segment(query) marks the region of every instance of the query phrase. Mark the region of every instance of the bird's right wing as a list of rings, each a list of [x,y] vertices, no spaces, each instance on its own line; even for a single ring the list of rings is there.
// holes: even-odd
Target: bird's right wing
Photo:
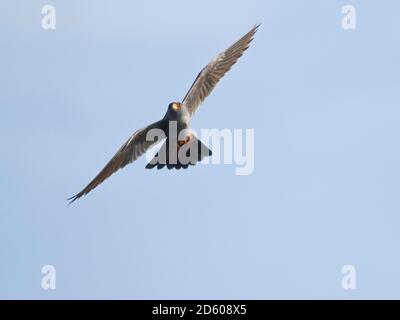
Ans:
[[[151,146],[160,141],[147,141],[146,137],[148,132],[152,129],[160,129],[165,132],[167,124],[165,120],[161,120],[137,131],[125,142],[114,156],[94,179],[81,191],[67,200],[70,200],[70,204],[84,195],[85,195],[95,188],[115,172],[121,168],[134,161],[148,150]]]

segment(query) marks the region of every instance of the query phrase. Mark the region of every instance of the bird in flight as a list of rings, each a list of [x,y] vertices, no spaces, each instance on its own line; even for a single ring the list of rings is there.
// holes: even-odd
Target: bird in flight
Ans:
[[[147,151],[152,146],[160,141],[153,139],[148,139],[148,135],[151,130],[162,130],[165,134],[166,138],[163,145],[153,159],[147,164],[146,168],[149,169],[156,167],[160,169],[166,166],[169,169],[186,169],[189,165],[193,165],[204,158],[211,155],[211,151],[199,140],[193,135],[189,133],[181,139],[176,138],[172,139],[169,134],[171,130],[171,123],[175,123],[176,133],[187,132],[190,127],[190,121],[193,115],[199,106],[211,92],[215,87],[219,81],[230,69],[249,46],[260,24],[256,24],[253,28],[237,41],[210,61],[200,72],[182,101],[182,102],[171,102],[164,117],[160,120],[135,132],[121,147],[113,157],[93,180],[81,191],[72,197],[67,199],[70,204],[88,193],[100,184],[118,170],[133,162]],[[180,161],[180,157],[173,157],[174,153],[178,152],[186,148],[186,154],[190,159],[189,163]],[[201,152],[193,152],[190,155],[191,147],[194,147]],[[168,150],[175,150],[172,153]]]

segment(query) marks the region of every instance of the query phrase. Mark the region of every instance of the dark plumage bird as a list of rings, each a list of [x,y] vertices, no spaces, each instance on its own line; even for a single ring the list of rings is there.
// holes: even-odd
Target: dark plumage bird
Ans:
[[[150,147],[160,141],[148,141],[146,138],[147,133],[152,129],[160,129],[164,131],[167,137],[169,136],[169,122],[176,121],[177,130],[178,134],[183,130],[190,128],[190,121],[194,113],[202,102],[211,92],[219,81],[234,64],[249,46],[259,26],[255,25],[252,29],[236,42],[224,51],[219,54],[204,67],[200,72],[184,98],[182,102],[173,102],[169,104],[167,111],[163,119],[154,123],[135,132],[121,147],[113,157],[93,180],[81,191],[69,199],[71,203],[90,192],[111,175],[121,168],[134,161],[140,156],[144,154]],[[160,149],[159,153],[172,147],[177,151],[184,145],[188,146],[187,144],[197,145],[199,152],[189,163],[180,163],[179,159],[174,162],[170,162],[168,157],[169,151],[163,153],[167,155],[164,162],[157,161],[158,153],[154,159],[147,164],[146,168],[150,169],[156,167],[159,169],[165,166],[169,169],[187,168],[189,164],[193,165],[207,156],[211,155],[211,151],[193,135],[189,134],[183,140],[171,141],[167,138]]]

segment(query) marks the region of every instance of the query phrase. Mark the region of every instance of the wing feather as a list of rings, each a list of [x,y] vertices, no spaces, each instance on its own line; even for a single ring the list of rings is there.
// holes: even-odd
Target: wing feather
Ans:
[[[259,24],[253,27],[249,32],[223,52],[219,54],[212,60],[211,60],[207,66],[203,68],[197,76],[194,82],[185,96],[182,103],[186,105],[191,115],[196,111],[198,107],[211,92],[220,80],[230,69],[243,54],[244,52],[249,46],[259,26]]]
[[[165,131],[166,127],[165,120],[161,120],[150,125],[135,132],[121,147],[113,157],[93,180],[81,191],[72,197],[66,200],[70,200],[70,204],[84,195],[85,195],[95,188],[115,172],[130,163],[134,161],[142,155],[154,144],[159,141],[147,141],[146,136],[149,130],[156,128],[161,129]]]

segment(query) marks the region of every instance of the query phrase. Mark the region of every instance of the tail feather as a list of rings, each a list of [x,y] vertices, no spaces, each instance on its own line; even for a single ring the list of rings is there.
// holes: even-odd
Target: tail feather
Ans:
[[[212,155],[212,151],[206,146],[198,139],[192,135],[189,141],[182,145],[180,145],[175,142],[171,143],[169,139],[166,140],[160,149],[153,158],[146,166],[146,169],[152,169],[157,167],[157,169],[161,169],[165,167],[170,170],[173,169],[187,169],[190,165],[194,165],[205,158]],[[170,152],[173,157],[170,160]]]

